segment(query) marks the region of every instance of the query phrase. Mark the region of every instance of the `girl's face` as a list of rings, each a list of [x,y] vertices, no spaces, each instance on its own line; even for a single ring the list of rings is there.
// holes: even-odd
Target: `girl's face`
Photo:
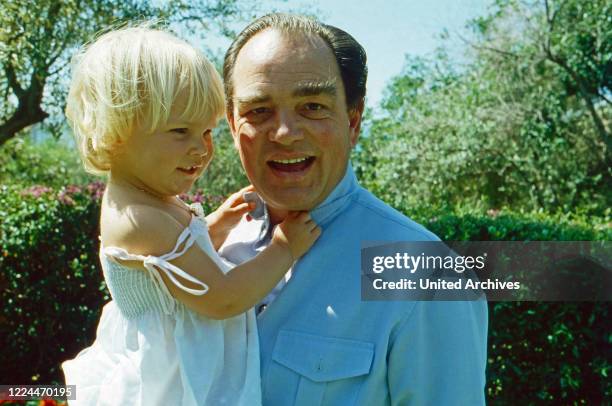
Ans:
[[[136,187],[160,196],[174,196],[188,191],[207,166],[213,156],[212,130],[216,124],[216,121],[208,122],[201,121],[189,122],[180,120],[180,110],[173,108],[167,123],[150,134],[137,130],[122,147],[120,152],[113,161],[111,171],[113,178],[120,178]],[[176,106],[181,106],[181,102],[177,100]]]

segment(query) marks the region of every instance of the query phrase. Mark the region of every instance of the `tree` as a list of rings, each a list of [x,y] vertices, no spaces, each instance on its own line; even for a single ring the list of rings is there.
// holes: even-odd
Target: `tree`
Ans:
[[[71,55],[76,47],[93,38],[97,32],[128,22],[157,19],[165,23],[178,23],[188,31],[196,34],[201,38],[213,29],[229,34],[228,24],[241,16],[243,12],[239,7],[236,0],[172,0],[161,2],[152,2],[136,0],[5,0],[0,3],[0,127],[0,146],[30,125],[43,122],[52,130],[56,131],[63,123],[62,114],[66,89],[66,75]],[[55,121],[49,120],[49,116],[56,117]]]
[[[601,139],[605,144],[609,154],[612,150],[612,140],[609,129],[598,110],[598,103],[608,107],[612,104],[609,97],[612,89],[612,30],[609,25],[612,14],[612,4],[603,0],[588,1],[572,0],[541,0],[529,3],[515,0],[498,1],[499,13],[507,18],[518,18],[525,33],[531,40],[530,49],[525,49],[533,60],[546,61],[556,65],[556,69],[569,94],[578,96],[584,103]],[[478,49],[497,53],[505,57],[516,58],[523,56],[510,50],[503,50],[496,47],[495,36],[496,28],[490,18],[481,20],[474,26],[481,37],[483,45],[470,44]]]
[[[610,64],[612,27],[608,22],[612,6],[605,0],[548,2],[503,1],[499,0],[488,16],[476,19],[471,24],[475,38],[466,41],[471,52],[468,62],[462,68],[450,60],[442,47],[432,58],[408,58],[403,72],[390,83],[382,107],[384,114],[371,121],[371,136],[364,139],[356,157],[358,171],[366,185],[398,207],[438,206],[445,209],[465,206],[495,209],[506,207],[527,210],[572,211],[580,210],[599,215],[608,214],[612,192],[606,186],[610,181],[609,125],[612,111],[610,107]]]

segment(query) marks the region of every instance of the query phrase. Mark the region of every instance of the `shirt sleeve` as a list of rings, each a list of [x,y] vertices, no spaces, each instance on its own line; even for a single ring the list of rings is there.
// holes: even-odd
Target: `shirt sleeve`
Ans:
[[[388,386],[392,405],[443,405],[448,406],[485,405],[485,370],[486,366],[488,315],[487,304],[485,300],[475,301],[422,301],[417,303],[410,314],[401,323],[392,335],[388,358]]]

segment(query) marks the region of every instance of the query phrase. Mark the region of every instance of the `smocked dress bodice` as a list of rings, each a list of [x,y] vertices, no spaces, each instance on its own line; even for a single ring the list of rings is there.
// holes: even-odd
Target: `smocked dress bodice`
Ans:
[[[177,287],[193,295],[205,295],[209,289],[208,285],[185,272],[170,262],[195,245],[204,252],[226,273],[231,267],[214,252],[201,206],[192,205],[193,215],[189,225],[180,235],[173,250],[162,256],[134,255],[119,247],[101,247],[100,258],[105,280],[113,299],[103,307],[95,342],[72,359],[62,364],[67,384],[76,384],[77,401],[71,401],[70,405],[169,405],[257,405],[261,403],[258,338],[253,310],[225,320],[214,320],[193,312],[172,296],[161,277],[161,272]],[[146,270],[131,269],[116,260],[141,261]],[[184,279],[196,285],[197,290],[184,285]]]

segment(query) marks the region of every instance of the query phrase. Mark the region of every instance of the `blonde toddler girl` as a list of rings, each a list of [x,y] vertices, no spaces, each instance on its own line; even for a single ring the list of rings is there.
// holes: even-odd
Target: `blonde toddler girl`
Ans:
[[[62,364],[67,384],[76,384],[76,399],[70,405],[256,405],[261,403],[258,340],[253,306],[273,288],[297,258],[303,255],[319,236],[320,230],[306,213],[294,213],[276,228],[271,245],[252,260],[232,268],[215,253],[232,228],[251,207],[241,196],[253,187],[246,188],[231,196],[218,210],[204,217],[201,206],[185,204],[176,196],[189,190],[211,160],[213,151],[211,132],[223,112],[224,104],[221,80],[211,63],[194,47],[166,32],[145,27],[132,27],[106,33],[77,55],[67,105],[67,117],[74,130],[79,151],[87,171],[109,177],[102,202],[100,227],[101,235],[100,261],[112,300],[104,306],[94,344]]]

